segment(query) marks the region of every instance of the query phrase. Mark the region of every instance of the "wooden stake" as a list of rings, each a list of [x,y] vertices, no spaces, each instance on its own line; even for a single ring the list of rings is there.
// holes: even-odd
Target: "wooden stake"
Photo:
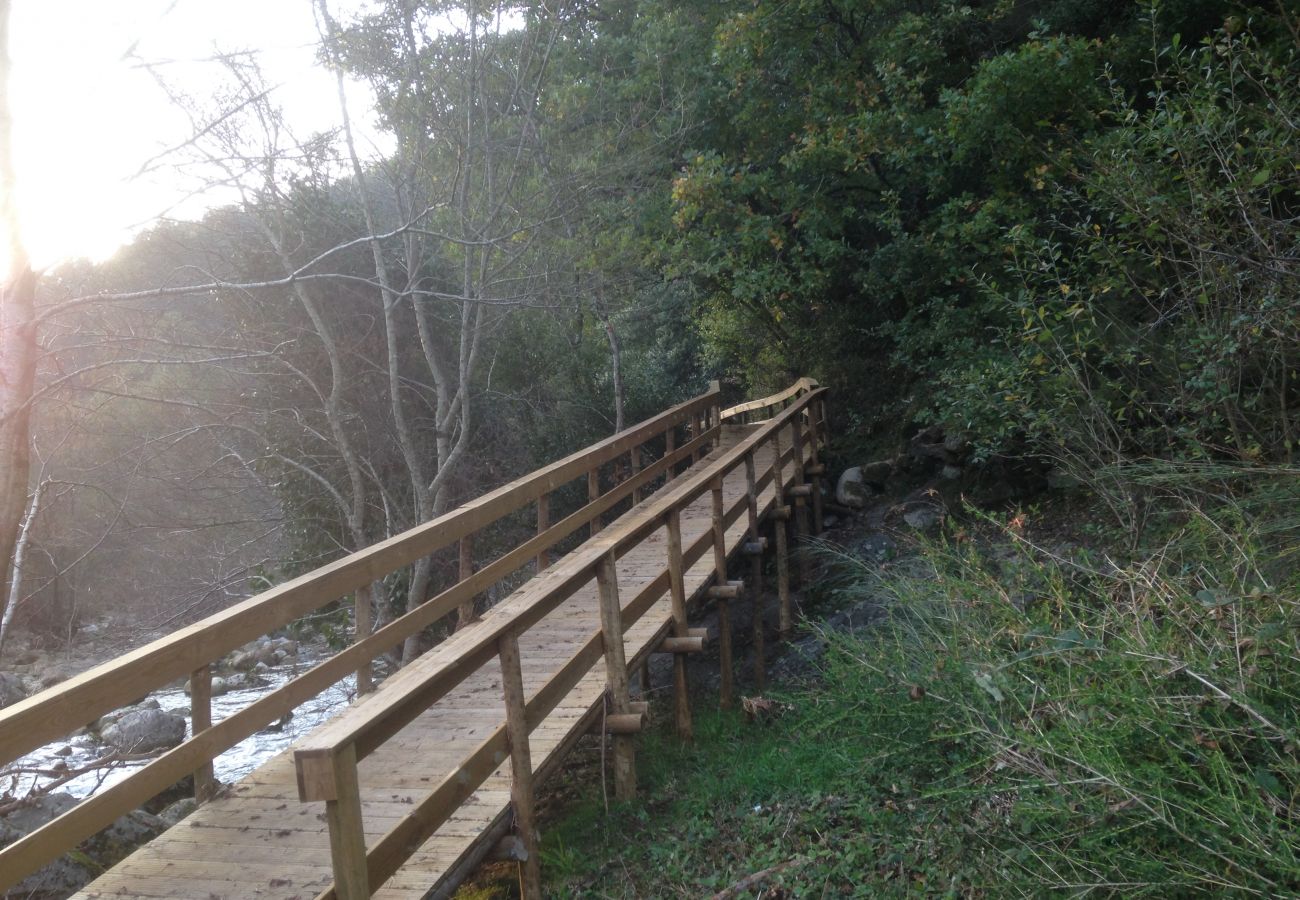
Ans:
[[[193,672],[190,677],[191,721],[192,738],[211,727],[211,669],[209,665],[204,665]],[[216,784],[212,760],[208,760],[193,773],[194,797],[197,803],[203,803],[211,799],[215,793]]]
[[[592,502],[600,498],[599,472],[599,468],[597,467],[588,471],[587,476],[589,501]],[[589,537],[592,537],[601,530],[603,526],[601,516],[599,513],[592,517],[589,528]]]
[[[539,852],[534,806],[533,777],[526,712],[526,700],[517,635],[509,631],[499,639],[498,643],[506,717],[506,725],[512,770],[511,799],[514,811],[516,833],[523,842],[527,855],[522,864],[521,893],[524,900],[538,900],[542,897]]]
[[[794,496],[795,523],[797,538],[796,549],[800,586],[806,586],[809,580],[809,566],[807,540],[809,535],[808,514],[807,503],[802,489],[791,492]],[[804,438],[800,417],[796,415],[791,420],[794,456],[793,475],[796,489],[801,489],[805,487],[803,450]]]
[[[333,780],[332,791],[334,798],[326,801],[326,820],[328,824],[335,893],[338,900],[367,900],[371,895],[368,880],[367,858],[358,780],[355,745],[349,744],[338,752],[332,765]]]
[[[821,475],[824,471],[819,459],[820,428],[815,413],[815,405],[808,407],[810,443],[810,452],[811,456],[809,470],[813,473],[810,481],[812,489],[813,534],[818,535],[822,534],[824,517]]]
[[[631,712],[617,576],[615,552],[612,550],[597,563],[596,574],[600,598],[601,626],[604,645],[609,701],[612,713],[621,715]],[[635,765],[635,750],[632,737],[628,735],[615,735],[613,739],[613,763],[616,798],[621,801],[634,799],[636,786]]]
[[[776,551],[779,609],[779,633],[782,640],[788,640],[792,632],[792,616],[789,573],[788,522],[781,517],[774,515],[773,526]],[[775,494],[778,499],[783,497],[785,489],[782,458],[783,451],[779,430],[773,433]]]
[[[674,507],[667,516],[667,537],[671,600],[675,637],[687,637],[689,632],[684,581],[684,568],[679,507]],[[682,655],[674,655],[674,705],[676,732],[681,739],[688,741],[693,738],[693,733],[685,661]]]
[[[732,640],[728,600],[717,599],[719,629],[720,707],[727,710],[732,707],[734,689],[733,678]],[[723,484],[722,479],[717,477],[712,484],[712,538],[716,586],[727,585]]]
[[[459,542],[458,581],[464,581],[468,579],[474,574],[473,561],[473,533],[461,537]],[[470,596],[458,607],[458,618],[456,631],[469,625],[474,616],[474,597]]]
[[[542,534],[550,527],[549,516],[549,494],[543,493],[536,500],[537,534]],[[550,566],[550,554],[549,549],[541,549],[536,558],[536,567],[538,574]]]
[[[372,585],[368,584],[356,589],[354,596],[354,643],[362,640],[369,636],[372,630]],[[374,690],[371,665],[371,660],[367,660],[357,668],[356,681],[358,695],[369,693]]]
[[[631,476],[634,476],[640,472],[642,466],[641,459],[641,448],[639,445],[634,447],[630,451],[630,466]],[[634,506],[639,504],[642,499],[642,489],[638,487],[633,490],[632,495],[632,502]]]
[[[665,430],[665,456],[671,456],[674,452],[676,448],[676,426],[672,426]],[[667,468],[665,475],[665,482],[672,481],[676,474],[677,465],[673,464]]]

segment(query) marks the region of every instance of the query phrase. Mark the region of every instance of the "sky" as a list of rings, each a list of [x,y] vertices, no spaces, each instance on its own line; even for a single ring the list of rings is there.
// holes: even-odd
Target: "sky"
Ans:
[[[192,131],[188,119],[171,105],[152,72],[202,98],[219,83],[220,66],[211,59],[218,53],[256,51],[275,102],[283,108],[287,123],[301,136],[336,126],[340,121],[334,77],[314,62],[318,36],[310,0],[13,0],[10,29],[17,194],[24,243],[35,268],[80,256],[103,260],[143,226],[163,215],[191,219],[230,195],[193,196],[194,182],[165,167],[138,176],[145,162],[185,141]],[[362,84],[349,84],[349,103],[362,147],[375,153],[384,140],[368,127],[371,96]],[[368,5],[364,0],[333,0],[331,9],[340,19]]]

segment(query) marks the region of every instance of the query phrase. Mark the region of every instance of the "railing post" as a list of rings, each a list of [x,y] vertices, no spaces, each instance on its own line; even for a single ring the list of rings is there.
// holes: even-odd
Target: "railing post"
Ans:
[[[595,466],[587,472],[589,502],[593,502],[600,498],[599,467]],[[597,513],[590,521],[589,530],[589,537],[594,537],[603,527],[601,514]]]
[[[668,556],[671,602],[675,636],[680,638],[688,636],[689,629],[685,591],[680,509],[675,506],[668,512],[667,525]],[[685,655],[677,653],[673,655],[674,675],[674,704],[676,729],[678,736],[684,740],[692,740],[693,732],[687,680]]]
[[[753,452],[746,455],[744,462],[745,467],[749,537],[744,549],[750,558],[750,584],[754,654],[754,672],[756,689],[761,691],[765,686],[765,676],[763,586],[762,582],[765,541],[760,537],[756,469]]]
[[[191,723],[192,737],[195,737],[212,726],[211,709],[211,667],[205,664],[191,673],[190,680]],[[194,799],[201,804],[213,798],[216,786],[213,764],[210,758],[193,773],[194,789]]]
[[[671,456],[676,451],[676,434],[677,426],[672,424],[665,432],[665,457]],[[673,463],[666,468],[665,475],[665,482],[672,481],[676,474],[677,463]]]
[[[724,709],[730,709],[734,700],[732,641],[728,599],[719,596],[717,600],[719,639],[720,691],[719,705]],[[714,479],[711,492],[712,498],[712,537],[716,586],[722,587],[727,585],[723,482],[722,476]]]
[[[641,448],[638,444],[630,450],[630,465],[631,477],[635,477],[641,471],[642,465]],[[642,499],[642,490],[639,486],[632,490],[632,503],[634,506],[639,504]]]
[[[776,548],[779,606],[779,634],[783,640],[788,640],[792,632],[792,615],[790,589],[788,534],[789,507],[785,505],[785,489],[783,469],[783,450],[779,428],[773,432],[774,501],[773,526]]]
[[[462,582],[470,578],[474,573],[473,560],[473,545],[474,541],[473,532],[462,537],[459,542],[458,580]],[[469,625],[474,616],[474,598],[470,597],[459,606],[458,611],[456,631]]]
[[[335,892],[338,900],[367,900],[370,896],[365,840],[360,797],[355,746],[350,744],[335,755],[332,762],[332,799],[326,799],[326,819],[329,831],[331,857],[335,882]]]
[[[794,454],[793,477],[795,486],[792,492],[794,496],[794,510],[797,539],[796,553],[801,587],[806,587],[809,581],[809,565],[807,540],[809,536],[808,512],[805,494],[807,494],[803,458],[804,436],[800,416],[796,415],[791,418],[793,450]]]
[[[549,518],[549,493],[543,493],[537,498],[536,505],[537,531],[539,535],[543,533],[550,527]],[[549,549],[545,548],[539,551],[536,560],[536,567],[538,573],[550,566],[550,554]]]
[[[810,455],[810,464],[809,469],[811,476],[813,527],[813,533],[818,535],[822,534],[824,517],[822,489],[822,467],[820,463],[819,447],[821,430],[817,418],[816,412],[817,402],[813,402],[806,408],[809,421]]]
[[[372,584],[368,583],[354,591],[354,643],[361,641],[370,635],[372,628],[372,603],[373,599]],[[371,660],[367,659],[358,668],[356,674],[356,687],[358,695],[369,693],[374,689]]]
[[[623,715],[631,712],[615,554],[612,548],[597,564],[596,574],[600,598],[601,625],[610,705],[613,715]],[[613,739],[613,763],[616,798],[621,801],[634,799],[636,786],[635,765],[635,750],[631,734],[614,734]]]
[[[529,742],[529,731],[526,719],[526,703],[521,661],[517,636],[511,631],[499,638],[498,643],[506,717],[506,726],[512,770],[511,797],[515,820],[515,830],[523,843],[526,855],[521,880],[521,893],[524,900],[538,900],[542,897],[539,853],[534,806],[533,775]]]

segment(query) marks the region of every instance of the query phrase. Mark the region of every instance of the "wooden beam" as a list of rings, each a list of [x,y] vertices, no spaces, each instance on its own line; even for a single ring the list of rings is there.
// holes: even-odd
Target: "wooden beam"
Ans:
[[[597,563],[596,572],[600,600],[601,624],[609,699],[612,714],[621,715],[630,713],[630,703],[615,552],[611,550]],[[635,750],[631,735],[616,735],[613,739],[613,765],[615,781],[615,797],[623,801],[634,799],[636,786],[635,763]]]
[[[192,736],[197,736],[211,727],[212,723],[211,711],[212,687],[210,666],[204,665],[192,673],[190,677],[191,731]],[[193,776],[194,784],[194,797],[197,803],[205,803],[215,795],[216,783],[212,761],[210,758],[196,769]]]
[[[542,897],[539,848],[534,805],[533,773],[529,742],[524,683],[517,634],[508,631],[498,642],[506,720],[506,729],[512,770],[511,799],[514,812],[516,833],[523,843],[527,854],[522,863],[521,894],[523,900],[538,900]]]
[[[665,637],[657,648],[659,652],[676,654],[677,655],[702,652],[704,648],[704,638],[696,636],[676,637]]]
[[[463,582],[471,578],[474,573],[473,558],[474,534],[468,534],[460,539],[458,551],[458,581]],[[468,626],[474,617],[475,595],[470,595],[458,605],[458,611],[456,629],[459,630]]]
[[[542,494],[536,500],[536,511],[537,535],[542,537],[549,529],[549,494]],[[538,574],[550,566],[550,555],[549,546],[543,545],[538,551],[536,557],[536,570]]]
[[[684,582],[684,570],[680,516],[680,509],[675,506],[668,513],[666,526],[672,615],[674,623],[674,635],[680,638],[688,636],[689,631]],[[676,731],[680,739],[690,741],[693,736],[693,731],[686,671],[684,656],[674,656],[674,714]]]
[[[364,900],[371,897],[355,750],[348,746],[340,752],[334,761],[333,772],[334,779],[333,786],[334,799],[327,800],[325,813],[329,831],[331,858],[335,882],[334,891],[339,900]]]
[[[719,657],[720,675],[719,700],[721,708],[730,709],[734,701],[734,682],[731,629],[728,600],[720,597],[717,601],[719,636]],[[723,505],[723,480],[720,476],[714,479],[711,492],[712,504],[712,539],[716,587],[727,585],[726,546],[726,528]]]
[[[589,503],[594,504],[601,496],[598,467],[594,467],[587,472],[587,482]],[[602,529],[602,517],[599,511],[591,516],[589,528],[589,537],[593,537]]]
[[[780,429],[775,429],[772,436],[773,448],[773,467],[778,507],[774,512],[773,530],[775,539],[778,586],[779,632],[782,640],[788,640],[792,633],[792,616],[789,570],[788,533],[788,516],[777,515],[785,488],[783,469],[783,456]]]

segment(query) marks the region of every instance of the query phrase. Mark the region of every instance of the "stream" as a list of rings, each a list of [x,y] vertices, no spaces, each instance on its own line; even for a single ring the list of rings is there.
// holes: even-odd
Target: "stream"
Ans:
[[[290,719],[257,732],[224,752],[213,761],[216,779],[227,784],[238,780],[309,732],[349,703],[354,693],[355,675],[350,675],[297,708]],[[52,770],[57,767],[76,770],[112,752],[111,748],[100,743],[86,730],[72,737],[48,744],[15,761],[7,768]],[[309,655],[304,653],[302,657],[256,672],[266,684],[256,687],[236,689],[212,698],[212,720],[216,723],[286,683],[325,658],[324,654]],[[82,799],[103,788],[123,780],[149,760],[136,763],[120,764],[84,773],[56,789]],[[188,738],[190,699],[182,687],[153,692],[148,698],[157,701],[162,710],[176,713],[186,717]],[[25,772],[0,788],[16,796],[22,796],[55,780],[55,776]]]

